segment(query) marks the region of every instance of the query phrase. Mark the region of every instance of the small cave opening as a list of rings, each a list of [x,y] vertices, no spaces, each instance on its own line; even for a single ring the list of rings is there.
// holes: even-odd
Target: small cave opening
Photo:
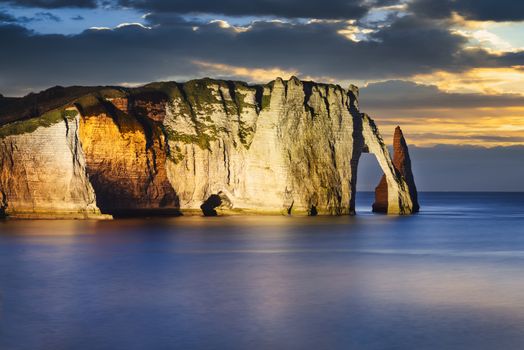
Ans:
[[[314,192],[316,193],[312,193],[308,201],[309,205],[309,207],[307,211],[308,216],[316,216],[318,215],[318,211],[317,207],[319,202],[319,197],[318,193]]]
[[[220,196],[216,194],[211,194],[204,202],[200,207],[204,216],[217,216],[218,214],[216,210],[216,208],[220,206],[222,204],[222,200]]]

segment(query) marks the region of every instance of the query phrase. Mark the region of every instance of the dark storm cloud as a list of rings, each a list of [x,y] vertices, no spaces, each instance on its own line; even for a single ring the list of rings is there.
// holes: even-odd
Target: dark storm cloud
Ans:
[[[17,22],[17,18],[10,14],[2,11],[0,11],[0,23],[15,23]]]
[[[328,1],[308,0],[282,0],[278,1],[270,0],[251,0],[247,1],[229,0],[215,1],[217,0],[195,0],[191,1],[183,0],[120,0],[120,5],[147,11],[158,12],[168,12],[180,14],[192,14],[196,13],[217,14],[231,16],[270,16],[292,18],[308,18],[341,19],[360,18],[368,11],[368,7],[363,0],[332,0]]]
[[[495,56],[481,50],[463,50],[465,38],[453,34],[433,21],[418,19],[411,16],[396,19],[392,24],[371,35],[370,40],[354,42],[336,32],[346,27],[346,23],[312,23],[254,22],[246,32],[237,32],[232,28],[223,28],[217,23],[205,23],[187,22],[179,17],[156,17],[156,24],[151,30],[137,26],[127,26],[110,30],[89,30],[77,35],[39,35],[18,26],[10,25],[0,26],[0,41],[9,48],[0,58],[0,92],[7,94],[18,93],[29,88],[42,88],[57,84],[113,84],[121,82],[138,82],[185,76],[193,77],[205,74],[199,66],[191,63],[195,60],[253,68],[279,67],[283,69],[300,71],[303,75],[334,78],[338,80],[381,79],[400,77],[442,69],[454,71],[480,66],[495,66],[512,62],[524,63],[522,54]]]
[[[447,93],[438,89],[436,86],[417,84],[413,82],[396,80],[382,82],[369,84],[367,87],[361,89],[361,104],[364,108],[379,109],[387,109],[391,108],[404,110],[409,109],[418,109],[423,108],[427,109],[438,108],[464,108],[501,107],[524,106],[524,96],[513,94],[488,95],[471,93]]]
[[[351,79],[370,79],[374,77],[401,76],[441,69],[457,71],[476,66],[498,66],[502,60],[506,63],[520,64],[524,63],[524,57],[493,56],[482,50],[462,50],[467,41],[464,37],[451,33],[438,22],[408,16],[395,19],[390,25],[370,35],[370,39],[358,42],[350,41],[337,32],[346,28],[346,23],[324,23],[298,24],[266,22],[255,22],[249,31],[242,33],[236,33],[218,28],[218,25],[204,25],[196,32],[187,34],[195,44],[190,50],[200,59],[220,62],[233,65],[253,67],[276,66],[286,68],[294,68],[305,74],[317,76],[330,76],[340,80]],[[178,19],[172,23],[172,29],[178,31],[188,27]],[[169,23],[165,16],[161,16],[165,31]]]
[[[0,0],[0,5],[6,5],[19,7],[40,8],[52,9],[61,8],[97,8],[97,0]]]
[[[57,16],[49,12],[37,12],[34,17],[30,18],[30,20],[39,21],[43,21],[45,20],[50,21],[59,22],[61,21],[60,17]]]
[[[5,12],[0,12],[0,23],[17,24],[26,24],[31,22],[46,21],[60,22],[62,20],[57,16],[48,12],[37,12],[34,16],[30,17],[24,16],[16,17],[12,15]]]
[[[494,21],[519,21],[524,20],[524,1],[518,0],[426,0],[414,0],[409,7],[414,13],[425,15],[434,18],[446,18],[451,16],[452,12],[456,12],[467,19],[485,21],[491,20]]]

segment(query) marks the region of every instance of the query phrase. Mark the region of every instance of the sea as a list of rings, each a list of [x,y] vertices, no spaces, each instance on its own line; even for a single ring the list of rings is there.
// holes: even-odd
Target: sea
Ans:
[[[421,213],[412,216],[398,217],[371,213],[372,193],[357,193],[357,215],[352,217],[280,217],[266,216],[192,217],[83,221],[51,220],[19,221],[0,221],[0,350],[119,349],[381,349],[482,349],[513,350],[524,349],[524,193],[424,193],[420,195]]]

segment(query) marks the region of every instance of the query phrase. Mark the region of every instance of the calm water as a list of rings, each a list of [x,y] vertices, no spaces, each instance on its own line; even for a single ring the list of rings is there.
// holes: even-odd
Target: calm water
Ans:
[[[422,213],[411,217],[390,217],[370,214],[367,210],[372,200],[369,194],[359,194],[357,217],[317,218],[260,217],[192,218],[110,221],[20,221],[0,222],[0,349],[379,349],[524,349],[524,194],[426,194],[421,195]]]

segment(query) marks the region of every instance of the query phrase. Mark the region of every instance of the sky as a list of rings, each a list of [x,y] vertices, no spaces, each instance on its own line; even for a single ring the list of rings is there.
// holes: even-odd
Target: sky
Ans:
[[[134,86],[153,81],[168,80],[182,81],[202,77],[238,79],[254,83],[265,83],[280,75],[285,79],[293,75],[303,79],[340,84],[346,88],[350,83],[360,86],[360,107],[377,121],[386,141],[390,143],[395,125],[400,125],[415,153],[425,152],[426,159],[436,159],[415,171],[434,180],[422,186],[423,191],[460,187],[475,190],[524,190],[524,185],[517,179],[524,178],[524,168],[514,165],[524,163],[524,30],[524,1],[506,0],[221,0],[0,0],[0,93],[6,96],[20,96],[56,85],[117,85]],[[459,170],[469,174],[453,184],[427,172],[431,164],[439,164],[450,173]],[[484,175],[475,172],[466,160],[471,156],[471,147],[484,163]],[[497,163],[499,179],[495,182],[486,166]],[[479,176],[481,181],[470,187],[471,178]],[[508,156],[512,160],[500,165],[497,161]],[[447,162],[437,159],[442,154],[448,154]]]

